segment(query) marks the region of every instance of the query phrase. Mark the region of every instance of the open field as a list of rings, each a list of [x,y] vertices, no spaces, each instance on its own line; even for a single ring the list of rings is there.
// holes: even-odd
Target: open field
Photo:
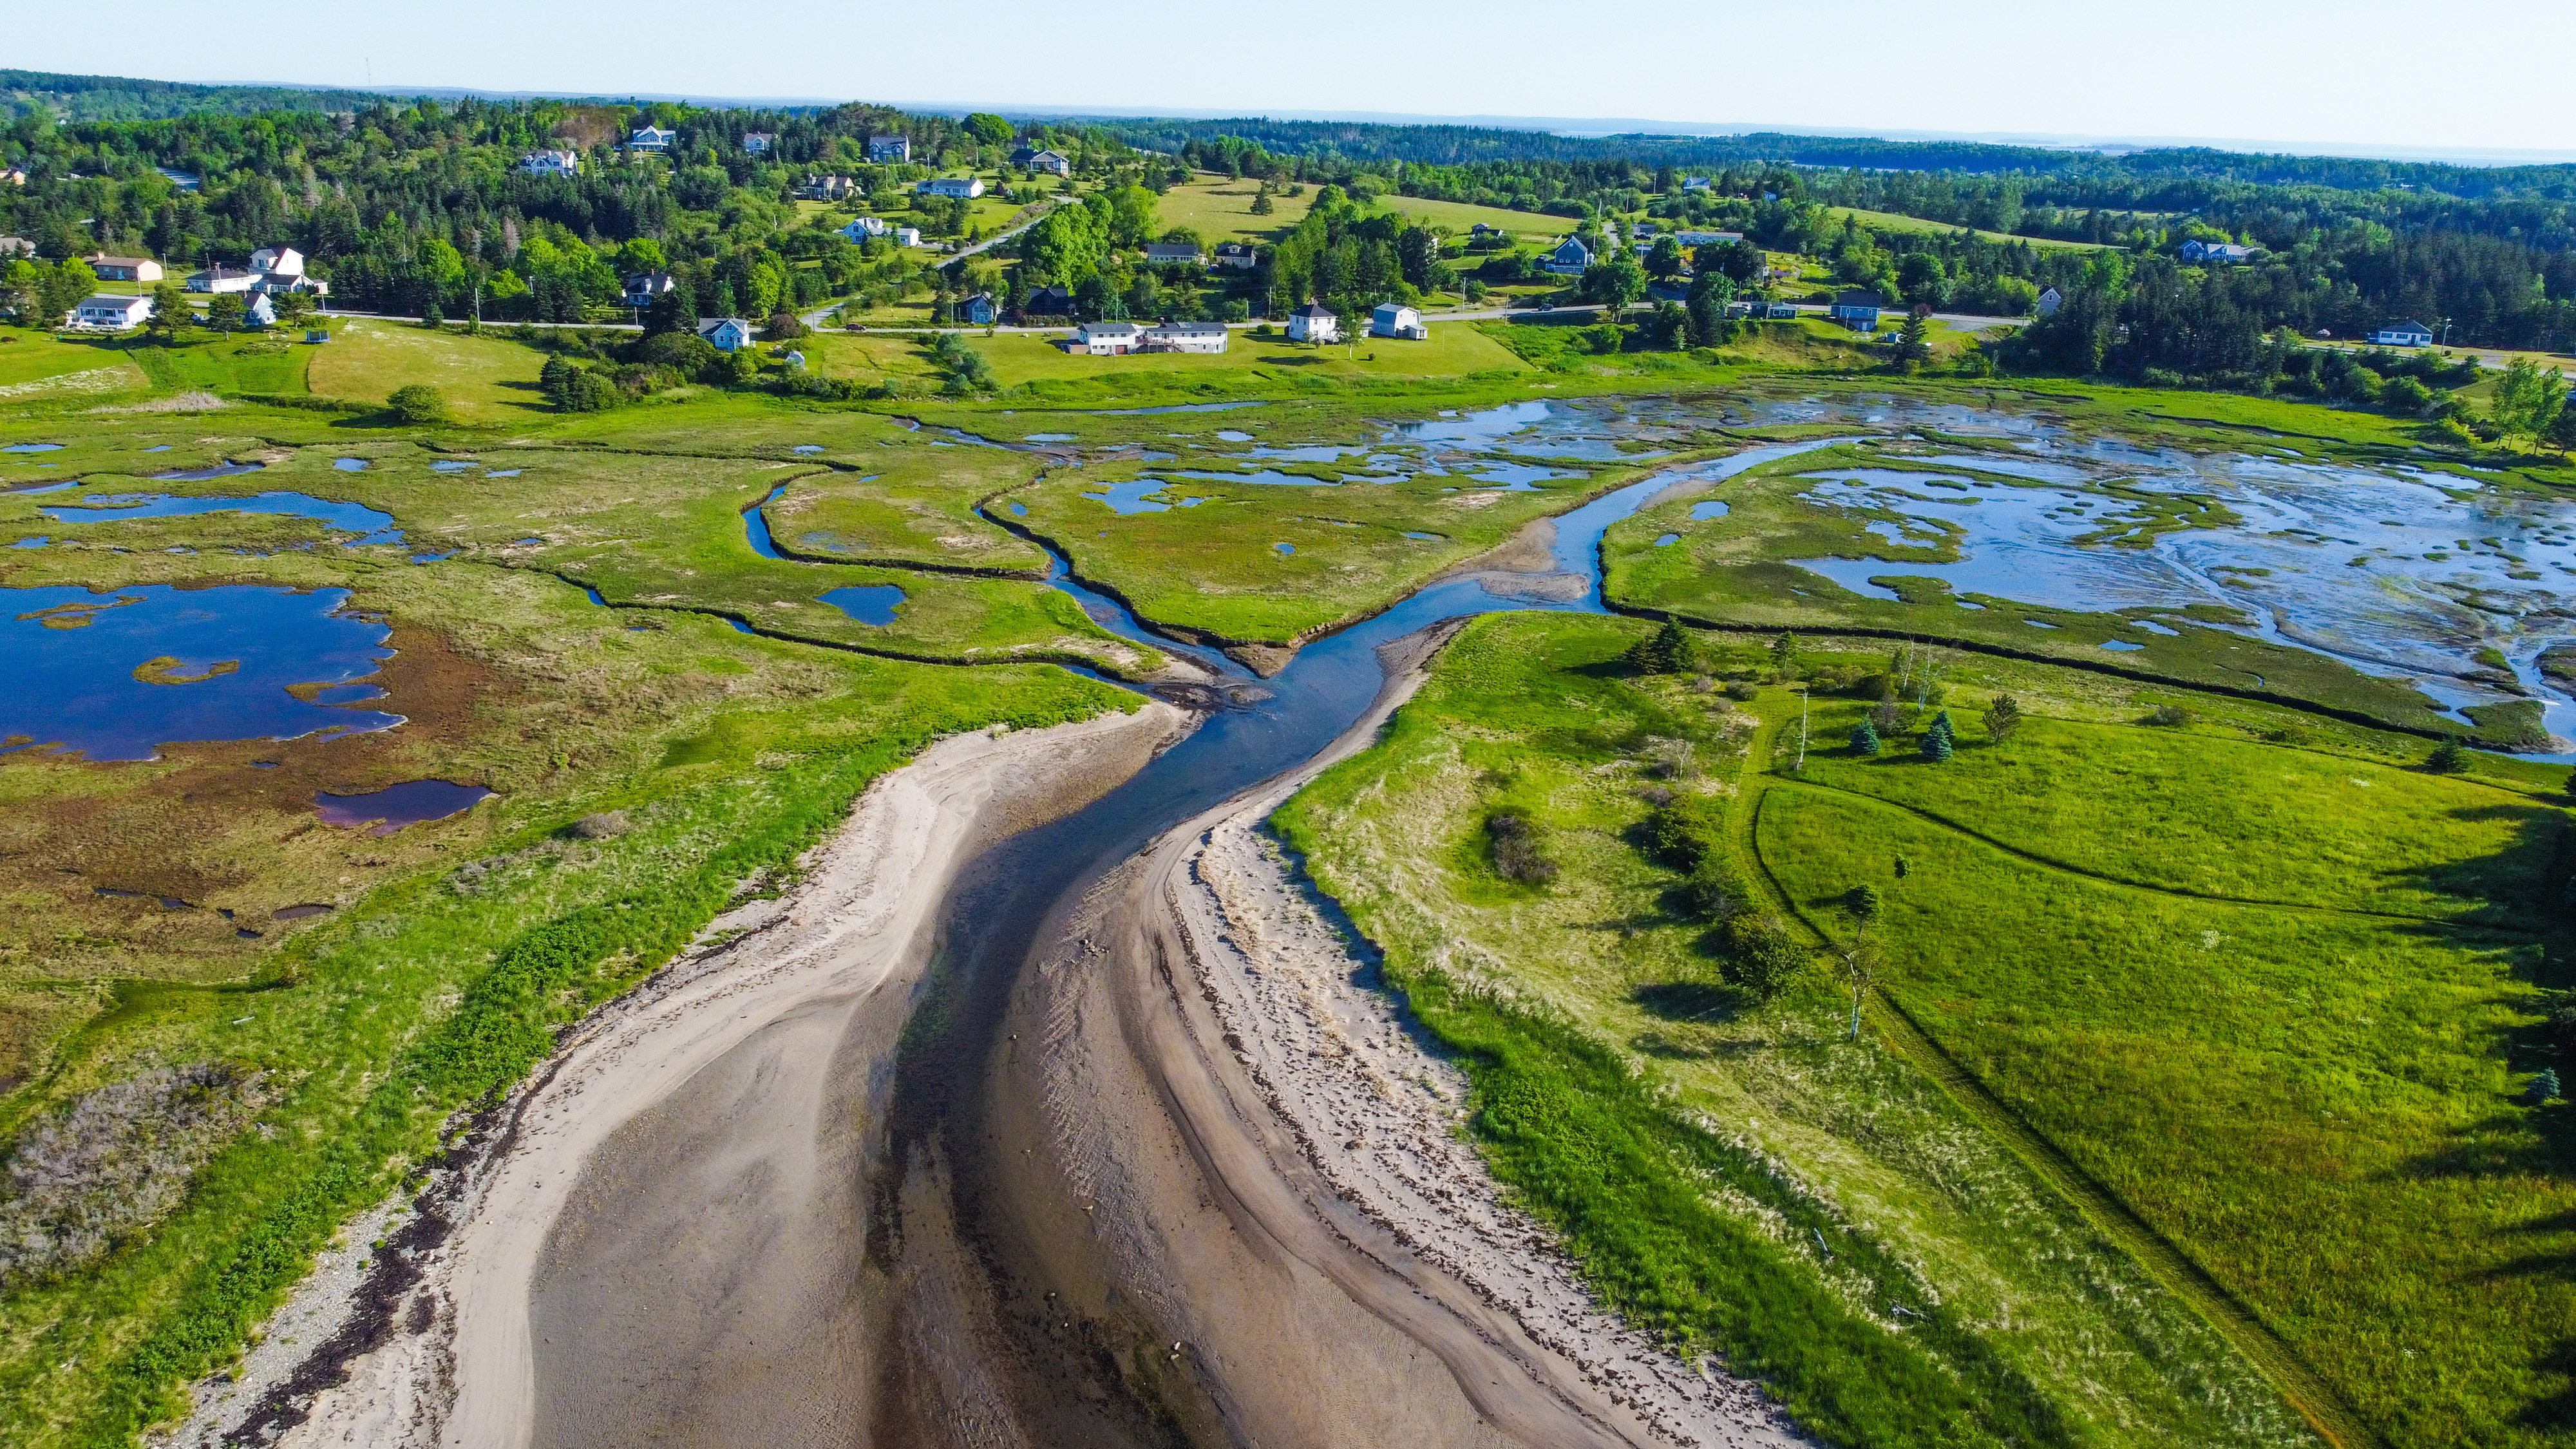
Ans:
[[[1828,207],[1828,211],[1838,223],[1845,216],[1855,217],[1864,225],[1880,232],[1903,234],[1948,234],[1965,229],[1952,225],[1899,214],[1850,207]],[[2023,236],[1992,232],[1979,232],[1986,240],[2025,244],[2036,249],[2050,249],[2095,251],[2108,249],[2105,244]]]
[[[1883,892],[1881,988],[1986,1089],[2252,1309],[2386,1444],[2551,1443],[2569,1381],[2560,1354],[2576,1324],[2558,1266],[2576,1246],[2554,1112],[2516,1104],[2531,1025],[2557,978],[2554,910],[2540,905],[2564,870],[2562,809],[2481,786],[2274,746],[2165,738],[2137,726],[2062,727],[2044,719],[2000,747],[1974,742],[1948,767],[1913,759],[1908,739],[1877,761],[1811,753],[1807,783],[1771,787],[1759,805],[1759,863],[1811,921],[1848,940],[1832,900],[1861,883]],[[1820,711],[1819,734],[1837,740],[1858,709]],[[2052,800],[2040,806],[2013,793],[2043,776]],[[2190,898],[2178,890],[2248,895],[2273,905]],[[2336,787],[2371,798],[2366,808],[2320,798]]]
[[[1322,777],[1273,818],[1318,882],[1346,907],[1424,1023],[1455,1047],[1477,1088],[1475,1130],[1496,1170],[1553,1226],[1606,1298],[1682,1342],[1756,1374],[1811,1428],[1840,1443],[2308,1444],[2315,1441],[2250,1364],[1967,1117],[1929,1078],[1874,1038],[1841,1041],[1842,999],[1817,975],[1766,1008],[1735,1001],[1704,955],[1707,926],[1678,904],[1679,873],[1637,848],[1649,788],[1708,791],[1722,801],[1752,735],[1752,716],[1675,678],[1635,680],[1616,661],[1643,625],[1574,615],[1499,615],[1470,624],[1378,747]],[[1490,864],[1484,821],[1506,809],[1529,818],[1558,874],[1544,885],[1504,880]]]
[[[449,400],[454,418],[467,425],[506,426],[525,421],[546,406],[536,381],[545,354],[515,342],[372,320],[341,318],[330,320],[331,342],[302,350],[312,355],[307,377],[313,393],[374,404],[404,385],[425,384],[438,388]]]

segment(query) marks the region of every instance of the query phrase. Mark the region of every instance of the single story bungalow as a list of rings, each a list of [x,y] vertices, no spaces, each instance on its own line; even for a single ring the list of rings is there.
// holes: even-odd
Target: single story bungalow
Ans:
[[[2401,320],[2386,323],[2370,334],[2370,341],[2375,344],[2389,346],[2429,346],[2435,338],[2432,330],[2419,322]]]
[[[70,315],[70,325],[77,327],[116,330],[138,326],[153,314],[153,300],[147,296],[121,296],[95,295],[79,304]]]
[[[1856,290],[1840,292],[1828,309],[1829,316],[1856,331],[1874,331],[1885,300],[1876,291]]]
[[[104,281],[155,282],[163,279],[164,270],[158,262],[149,258],[117,257],[99,253],[85,259],[98,279]]]
[[[740,318],[720,318],[716,319],[701,319],[697,328],[698,335],[706,340],[720,352],[731,353],[752,346],[754,341],[752,323]]]
[[[1184,265],[1194,267],[1203,265],[1204,257],[1197,245],[1188,243],[1150,243],[1143,248],[1145,261],[1150,265]]]
[[[971,199],[982,197],[986,188],[979,176],[934,178],[917,183],[916,193],[952,198]]]
[[[1013,164],[1029,171],[1050,174],[1060,177],[1070,176],[1071,158],[1051,149],[1031,150],[1024,148],[1013,156]]]
[[[257,274],[245,269],[216,264],[189,276],[184,283],[185,290],[194,293],[217,294],[251,292],[257,280]]]
[[[2194,239],[2184,243],[2177,253],[2182,260],[2227,265],[2240,264],[2249,260],[2255,253],[2256,248],[2230,243],[2212,243]]]

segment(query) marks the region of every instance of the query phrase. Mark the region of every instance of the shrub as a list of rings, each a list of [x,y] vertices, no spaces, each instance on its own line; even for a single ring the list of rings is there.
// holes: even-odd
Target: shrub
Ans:
[[[1998,693],[1989,703],[1984,717],[1987,733],[1992,742],[2003,743],[2018,728],[2022,715],[2018,702],[2011,695]]]
[[[1880,738],[1872,722],[1864,719],[1852,729],[1849,739],[1850,747],[1855,754],[1876,756],[1881,753],[1882,746]]]
[[[1502,878],[1523,884],[1544,884],[1556,877],[1558,865],[1544,856],[1538,827],[1517,811],[1499,811],[1487,819],[1486,828],[1493,867]]]
[[[1753,680],[1730,680],[1723,691],[1729,699],[1740,702],[1748,702],[1756,698],[1759,692],[1759,687]]]
[[[1728,954],[1721,971],[1728,983],[1758,1001],[1767,1001],[1780,994],[1811,962],[1811,952],[1793,936],[1779,917],[1740,915],[1730,923],[1726,934]]]
[[[2457,739],[2446,739],[2435,745],[2426,762],[2427,768],[2435,773],[2450,774],[2465,770],[2471,762],[2470,750]]]
[[[1654,812],[1647,823],[1651,853],[1659,860],[1680,870],[1695,871],[1708,861],[1723,858],[1723,803],[1711,796],[1692,794],[1680,796]]]
[[[770,340],[776,341],[793,340],[808,335],[808,330],[798,316],[791,311],[781,310],[771,315],[767,321],[766,331]]]
[[[65,1107],[38,1119],[18,1136],[0,1186],[0,1284],[77,1267],[154,1222],[179,1204],[195,1171],[239,1131],[268,1099],[260,1077],[225,1063],[212,1063],[156,1070],[83,1093]]]
[[[1685,893],[1691,911],[1697,918],[1724,924],[1737,915],[1747,903],[1749,898],[1733,874],[1720,860],[1705,857],[1686,884]]]
[[[388,406],[398,419],[406,424],[427,425],[446,421],[448,416],[446,399],[438,389],[424,384],[411,384],[395,390],[388,398]]]
[[[2156,706],[2145,719],[2147,724],[2163,727],[2182,727],[2195,723],[2196,717],[2191,711],[2179,706],[2166,704]]]

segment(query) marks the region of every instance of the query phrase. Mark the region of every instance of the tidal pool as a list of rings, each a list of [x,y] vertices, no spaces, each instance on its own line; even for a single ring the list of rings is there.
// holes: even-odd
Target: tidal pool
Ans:
[[[154,481],[206,481],[223,477],[238,476],[263,470],[265,465],[257,463],[226,463],[203,468],[171,471],[151,476]]]
[[[358,504],[325,500],[297,492],[273,491],[247,497],[206,497],[159,494],[94,494],[40,508],[40,513],[57,522],[118,521],[132,518],[186,516],[231,512],[311,517],[336,531],[359,535],[355,545],[396,543],[403,537],[390,514]]]
[[[367,834],[387,836],[408,825],[445,818],[466,810],[494,793],[488,788],[435,779],[401,783],[377,791],[344,795],[322,792],[314,797],[315,810],[325,824],[346,827],[368,827]]]
[[[2551,731],[2576,736],[2576,703],[2557,695],[2535,665],[2541,651],[2576,634],[2576,503],[2454,479],[2273,456],[2160,454],[2117,441],[2040,435],[2015,442],[2046,457],[1949,453],[1936,458],[1962,475],[1847,468],[1807,475],[1806,502],[1871,517],[1867,529],[1893,547],[1953,546],[1960,557],[1940,564],[1885,558],[1796,560],[1799,566],[1866,597],[1895,598],[1869,578],[1897,574],[1944,579],[1955,591],[2086,612],[2218,604],[2239,612],[2244,632],[2336,657],[2370,674],[2407,678],[2450,707],[2515,699],[2517,688],[2544,701]],[[2155,510],[2108,487],[2186,502],[2188,527],[2145,530]],[[2028,478],[2019,485],[1966,475],[1971,472]],[[2513,667],[2500,672],[2481,650],[2500,652]],[[2171,636],[2174,627],[2139,620],[2139,629]]]
[[[0,589],[0,667],[14,683],[0,703],[0,748],[77,752],[98,761],[148,760],[166,743],[332,735],[385,729],[403,723],[399,715],[323,702],[319,692],[373,675],[393,652],[384,647],[391,631],[380,621],[341,613],[350,591],[235,585],[189,591],[151,584],[100,594],[76,586]]]
[[[905,601],[906,595],[900,587],[891,585],[847,586],[827,591],[819,596],[820,601],[831,605],[858,622],[877,627],[891,626],[896,620],[897,607]]]

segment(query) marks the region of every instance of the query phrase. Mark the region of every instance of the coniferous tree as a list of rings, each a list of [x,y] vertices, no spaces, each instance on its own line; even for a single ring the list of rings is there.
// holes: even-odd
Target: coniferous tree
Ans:
[[[1882,744],[1879,736],[1871,721],[1864,719],[1851,730],[1850,745],[1856,754],[1875,756],[1881,754]]]
[[[1954,728],[1947,710],[1943,710],[1937,716],[1923,738],[1920,751],[1924,757],[1935,762],[1947,762],[1952,758],[1955,750]]]

